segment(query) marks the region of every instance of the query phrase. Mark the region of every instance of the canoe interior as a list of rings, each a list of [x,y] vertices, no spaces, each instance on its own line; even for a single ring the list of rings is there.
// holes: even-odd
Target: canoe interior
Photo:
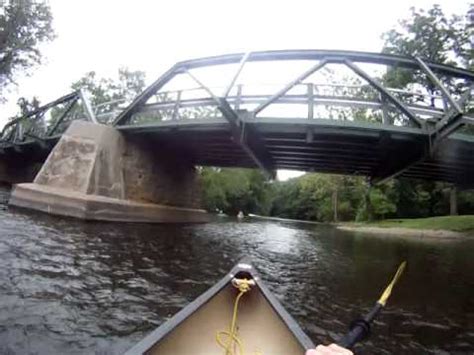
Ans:
[[[143,354],[166,355],[223,355],[226,351],[216,343],[216,332],[221,331],[228,331],[231,321],[234,302],[239,291],[230,283],[231,277],[229,276],[226,282],[210,297],[204,303],[194,310],[163,336],[158,338],[155,342],[143,350]],[[243,344],[244,353],[251,355],[304,355],[305,347],[294,333],[295,329],[301,332],[296,323],[289,325],[287,317],[291,318],[282,308],[277,312],[274,307],[277,299],[268,300],[268,292],[258,280],[256,285],[240,299],[237,322],[238,328],[238,335]],[[238,272],[237,277],[243,277],[252,278],[252,274]],[[285,313],[282,317],[281,311]]]

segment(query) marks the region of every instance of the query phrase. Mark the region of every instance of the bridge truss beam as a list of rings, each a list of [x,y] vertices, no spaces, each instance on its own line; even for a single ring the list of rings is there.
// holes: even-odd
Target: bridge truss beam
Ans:
[[[435,123],[434,127],[428,127],[429,144],[423,151],[418,153],[396,169],[391,169],[388,173],[371,180],[374,183],[381,183],[405,173],[415,165],[426,160],[427,156],[433,156],[440,145],[446,138],[464,125],[474,124],[474,120],[468,116],[465,117],[464,107],[471,98],[474,85],[471,80],[471,83],[461,96],[459,100],[456,100],[442,82],[440,78],[435,74],[431,68],[434,64],[429,64],[419,57],[415,57],[415,60],[418,64],[420,69],[441,93],[446,103],[443,115],[439,121]]]
[[[413,126],[418,127],[426,138],[416,152],[405,152],[411,156],[397,160],[397,164],[385,165],[387,161],[393,160],[394,156],[387,152],[381,166],[371,172],[373,182],[380,182],[407,172],[413,166],[420,163],[433,154],[442,141],[464,124],[471,124],[474,119],[462,113],[461,107],[470,99],[470,93],[465,94],[460,100],[455,101],[436,74],[474,82],[474,73],[467,70],[425,61],[419,58],[410,58],[393,55],[344,51],[291,50],[287,51],[271,51],[219,56],[181,62],[176,64],[132,102],[115,120],[114,125],[118,126],[129,125],[132,117],[135,113],[156,109],[170,105],[174,108],[173,119],[177,119],[178,108],[196,105],[214,105],[228,122],[233,140],[241,146],[246,153],[257,165],[269,174],[279,162],[272,160],[272,155],[257,131],[250,123],[269,106],[276,103],[281,104],[308,103],[308,118],[314,119],[314,104],[333,103],[337,105],[356,107],[381,108],[383,112],[383,124],[391,122],[388,116],[389,110],[396,110],[409,119]],[[422,71],[442,94],[445,101],[451,104],[449,108],[440,109],[436,107],[419,106],[415,103],[405,103],[395,95],[396,90],[390,90],[360,67],[358,64],[380,64],[388,66]],[[317,62],[273,94],[261,97],[241,96],[241,84],[236,97],[230,97],[230,93],[246,63],[266,61],[290,61],[293,60],[309,60]],[[315,94],[310,84],[306,95],[288,95],[289,91],[297,85],[302,85],[304,80],[329,63],[343,64],[368,83],[380,96],[379,102],[369,102],[363,99],[338,97],[330,98]],[[181,91],[178,92],[178,98],[175,102],[151,104],[147,104],[147,100],[177,75],[185,72],[203,89],[208,93],[210,99],[181,100]],[[192,69],[219,65],[223,64],[239,64],[231,81],[219,97],[191,73]],[[257,103],[256,108],[249,112],[237,109],[244,103]],[[430,116],[436,121],[434,125],[420,116]],[[311,132],[307,131],[307,140],[311,139]],[[390,145],[390,134],[385,141]],[[300,163],[287,166],[300,166]]]
[[[216,103],[218,108],[229,123],[234,142],[240,145],[243,149],[251,158],[260,169],[262,169],[269,178],[275,178],[276,174],[271,157],[260,137],[252,128],[246,128],[245,120],[248,115],[248,111],[239,111],[237,112],[230,106],[225,97],[218,97],[205,85],[195,76],[190,72],[186,70],[186,74],[193,80],[203,89],[205,90]],[[242,69],[246,59],[244,54],[239,69],[228,88],[224,94],[226,96],[232,88],[233,83]]]
[[[419,64],[415,59],[396,55],[377,53],[367,53],[348,51],[316,50],[283,50],[281,51],[266,51],[225,55],[178,62],[153,83],[141,94],[125,109],[118,115],[113,124],[117,126],[126,124],[133,114],[140,110],[151,96],[152,96],[177,75],[186,70],[228,64],[240,64],[237,73],[239,74],[245,64],[251,62],[274,61],[308,60],[323,61],[334,63],[340,63],[343,61],[348,61],[354,63],[377,64],[417,70],[420,69]],[[440,64],[427,62],[431,69],[443,75],[467,80],[474,81],[474,73],[468,70]],[[230,84],[223,97],[227,97],[231,87],[235,84],[235,79]]]
[[[70,119],[71,111],[81,102],[85,111],[85,118],[92,122],[97,123],[94,113],[86,96],[82,90],[78,90],[46,104],[22,116],[10,120],[4,127],[0,134],[0,143],[3,148],[11,147],[18,152],[22,150],[20,146],[33,142],[38,144],[43,150],[48,148],[47,140],[51,139],[58,134],[58,128],[66,122],[66,119]],[[44,120],[45,114],[52,109],[60,107],[61,105],[65,105],[60,113],[49,126]]]

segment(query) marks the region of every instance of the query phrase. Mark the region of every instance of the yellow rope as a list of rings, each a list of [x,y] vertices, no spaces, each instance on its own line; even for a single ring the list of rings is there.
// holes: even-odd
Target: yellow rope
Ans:
[[[235,300],[233,309],[233,313],[230,327],[229,331],[221,331],[217,332],[216,336],[216,340],[219,345],[225,350],[225,355],[238,355],[235,352],[235,345],[238,349],[238,354],[244,355],[243,345],[241,340],[238,336],[236,327],[239,301],[244,294],[250,290],[250,286],[253,285],[253,281],[245,279],[236,279],[231,283],[240,291]],[[223,341],[222,339],[223,335],[227,337],[227,342]]]

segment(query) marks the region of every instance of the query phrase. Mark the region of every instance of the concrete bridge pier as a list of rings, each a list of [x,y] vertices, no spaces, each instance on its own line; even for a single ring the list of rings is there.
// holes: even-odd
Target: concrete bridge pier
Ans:
[[[126,137],[113,127],[78,121],[74,121],[52,151],[32,183],[23,183],[15,186],[10,199],[10,205],[88,220],[171,223],[188,222],[207,222],[208,214],[200,208],[200,188],[198,176],[194,166],[184,158],[165,151],[157,145],[131,137]]]

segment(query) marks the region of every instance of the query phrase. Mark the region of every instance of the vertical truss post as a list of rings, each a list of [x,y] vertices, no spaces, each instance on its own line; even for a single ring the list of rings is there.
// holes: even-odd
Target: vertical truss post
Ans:
[[[308,107],[308,119],[313,119],[314,117],[314,85],[311,83],[307,83],[307,87]]]
[[[238,67],[233,77],[226,90],[223,92],[222,97],[226,98],[229,94],[231,90],[239,76],[243,69],[245,64],[247,61],[251,53],[252,52],[248,52],[243,55]]]
[[[180,89],[177,93],[177,96],[173,111],[172,116],[172,120],[177,120],[179,117],[179,111],[181,98],[182,92]]]
[[[235,111],[240,109],[241,102],[242,90],[242,84],[238,84],[237,87],[237,91],[236,98],[234,106]]]
[[[382,123],[385,125],[390,125],[390,119],[387,102],[386,98],[380,93],[379,92],[379,97],[382,107]]]
[[[443,108],[444,112],[447,112],[449,109],[448,103],[445,97],[442,98]]]
[[[22,141],[24,137],[23,133],[24,133],[23,125],[21,119],[17,124],[15,134],[14,141]]]
[[[90,102],[85,94],[84,90],[81,88],[79,91],[79,95],[84,106],[86,113],[86,114],[91,122],[95,123],[99,123],[98,122],[92,109]]]

